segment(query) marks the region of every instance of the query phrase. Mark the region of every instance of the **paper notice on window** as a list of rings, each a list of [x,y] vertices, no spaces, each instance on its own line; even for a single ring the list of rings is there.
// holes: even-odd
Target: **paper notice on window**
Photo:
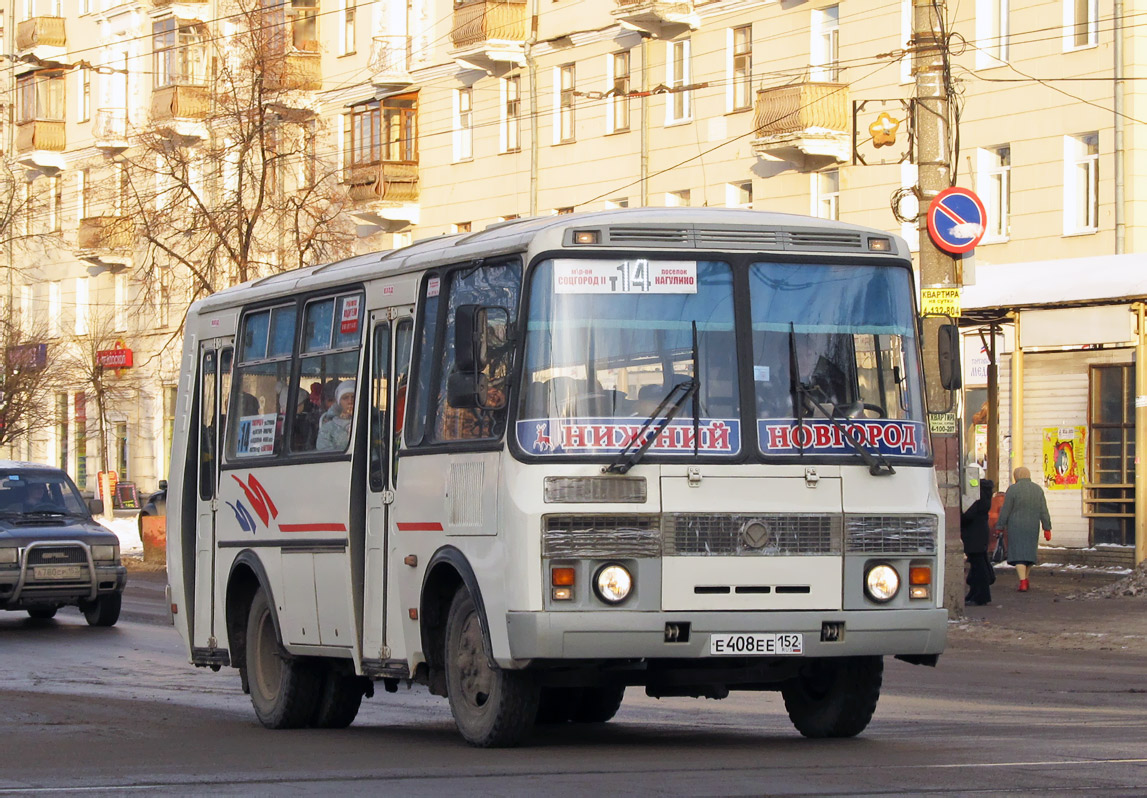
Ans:
[[[559,259],[554,261],[554,294],[697,294],[697,263],[689,261],[653,261],[642,259],[611,261],[598,261]]]
[[[235,452],[239,456],[251,456],[273,454],[275,438],[277,416],[275,413],[250,416],[244,416],[239,419],[239,426]]]

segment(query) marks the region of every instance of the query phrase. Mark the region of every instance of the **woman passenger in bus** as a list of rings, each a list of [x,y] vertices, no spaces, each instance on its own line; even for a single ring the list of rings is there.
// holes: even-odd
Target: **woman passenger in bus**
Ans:
[[[335,402],[323,415],[320,421],[316,447],[316,451],[345,451],[349,443],[356,385],[354,380],[343,380],[338,386],[335,392]]]

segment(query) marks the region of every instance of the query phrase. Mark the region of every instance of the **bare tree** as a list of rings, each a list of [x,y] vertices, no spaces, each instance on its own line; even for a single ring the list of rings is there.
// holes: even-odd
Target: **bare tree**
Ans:
[[[0,319],[0,351],[3,355],[4,370],[0,382],[0,445],[10,445],[52,425],[56,419],[52,393],[60,381],[61,364],[55,356],[55,348],[48,340],[42,329],[23,330],[18,319],[10,318]]]
[[[171,84],[154,89],[150,124],[136,134],[137,145],[121,164],[121,180],[112,185],[142,247],[136,248],[135,275],[143,286],[157,286],[170,269],[185,277],[190,301],[255,277],[334,259],[350,253],[356,233],[345,211],[348,200],[334,157],[321,154],[318,142],[325,134],[308,94],[321,87],[314,17],[291,14],[292,6],[257,0],[238,0],[219,14],[231,31],[218,30],[210,37],[205,23],[178,21],[182,52],[169,62],[182,74],[160,75],[160,84],[171,78]],[[205,74],[208,63],[217,64],[213,76]]]

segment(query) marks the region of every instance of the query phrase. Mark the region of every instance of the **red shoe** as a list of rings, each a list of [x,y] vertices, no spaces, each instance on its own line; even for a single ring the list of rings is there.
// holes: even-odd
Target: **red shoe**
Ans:
[[[1018,588],[1017,587],[1018,592],[1027,592],[1029,588],[1029,582],[1026,578],[1022,580],[1020,580]]]

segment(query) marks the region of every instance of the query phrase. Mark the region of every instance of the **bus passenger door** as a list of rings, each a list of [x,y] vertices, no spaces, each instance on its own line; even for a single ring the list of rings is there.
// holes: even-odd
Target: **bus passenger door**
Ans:
[[[400,438],[402,414],[405,408],[406,383],[413,337],[412,308],[392,308],[373,313],[370,374],[369,442],[366,529],[362,655],[364,660],[385,660],[402,656],[394,652],[394,643],[387,637],[387,572],[389,557],[388,517],[397,479],[395,455]]]
[[[225,423],[232,363],[232,343],[230,339],[206,341],[201,345],[200,356],[199,444],[196,539],[196,564],[194,582],[194,610],[192,618],[192,651],[214,649],[218,646],[215,634],[215,560],[220,444],[223,438],[221,426]]]

